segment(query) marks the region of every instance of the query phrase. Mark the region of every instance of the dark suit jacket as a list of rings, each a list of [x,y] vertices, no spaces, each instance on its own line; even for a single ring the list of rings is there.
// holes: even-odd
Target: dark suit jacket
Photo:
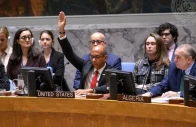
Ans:
[[[178,46],[175,42],[175,46],[174,51],[172,57],[171,62],[173,62],[175,57],[175,53],[174,55],[176,49],[177,49]]]
[[[117,56],[113,54],[109,53],[107,53],[107,57],[108,56],[106,63],[107,61],[107,65],[108,64],[113,68],[118,69],[116,70],[121,70],[121,59]],[[74,82],[73,88],[78,89],[79,87],[80,82],[81,74],[79,70],[77,70],[76,73],[75,77]],[[90,54],[88,54],[82,57],[82,58],[87,61],[90,60]]]
[[[17,79],[18,74],[21,74],[21,61],[9,60],[11,59],[9,59],[7,67],[7,72],[8,76],[11,80],[16,79]],[[44,57],[42,53],[40,53],[37,57],[33,58],[32,56],[28,58],[28,60],[26,66],[31,67],[46,67],[46,62]]]
[[[62,48],[62,50],[64,54],[69,61],[74,66],[81,72],[81,77],[80,82],[79,89],[84,89],[85,86],[84,86],[87,75],[89,72],[93,67],[92,63],[89,59],[88,61],[84,60],[78,56],[74,53],[72,48],[67,38],[66,38],[62,40],[61,41],[58,37],[58,40]],[[109,69],[111,68],[107,63],[106,66],[103,71],[98,82],[98,85],[95,89],[96,93],[107,93],[109,92],[106,87],[106,83],[105,74],[104,76],[105,69]]]
[[[163,79],[161,83],[149,90],[153,95],[153,97],[158,96],[159,96],[163,93],[169,91],[173,91],[177,92],[180,91],[180,86],[182,74],[182,70],[177,68],[176,67],[175,61],[174,63],[173,61],[170,65],[168,75]],[[193,65],[189,75],[196,76],[196,63],[195,61],[194,65]]]
[[[0,89],[6,89],[6,91],[9,91],[10,89],[10,83],[7,75],[6,75],[4,66],[0,60]]]
[[[56,49],[52,49],[52,53],[51,54],[49,63],[46,64],[51,67],[52,67],[54,75],[53,78],[54,85],[55,84],[61,85],[61,81],[62,83],[62,87],[63,91],[69,91],[69,88],[64,78],[64,71],[65,67],[64,62],[64,57],[63,53],[61,53],[54,50]]]

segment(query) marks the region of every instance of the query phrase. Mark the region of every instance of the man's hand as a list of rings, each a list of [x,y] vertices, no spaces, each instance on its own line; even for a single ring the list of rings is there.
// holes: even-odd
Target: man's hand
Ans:
[[[170,97],[178,97],[178,93],[177,92],[169,91],[164,93],[163,93],[161,97],[167,98]]]
[[[59,18],[58,22],[59,32],[64,32],[64,28],[66,24],[66,17],[64,13],[64,12],[61,11],[59,14]]]
[[[75,91],[76,96],[77,95],[81,95],[84,94],[85,95],[89,93],[93,93],[93,89],[79,89]]]

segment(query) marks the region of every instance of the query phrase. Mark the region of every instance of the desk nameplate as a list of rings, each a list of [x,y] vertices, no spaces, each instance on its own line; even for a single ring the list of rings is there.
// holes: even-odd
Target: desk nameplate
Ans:
[[[98,99],[103,97],[103,94],[98,94],[90,93],[86,95],[86,99]]]
[[[123,101],[136,102],[150,103],[151,103],[151,97],[139,96],[129,95],[123,94],[125,95],[119,94],[117,96],[117,100],[119,101]]]
[[[169,99],[169,104],[184,104],[184,99]]]
[[[196,107],[196,101],[190,100],[189,101],[189,102],[188,106],[191,107]]]
[[[37,97],[44,97],[59,98],[75,98],[75,93],[74,92],[62,91],[37,91]]]

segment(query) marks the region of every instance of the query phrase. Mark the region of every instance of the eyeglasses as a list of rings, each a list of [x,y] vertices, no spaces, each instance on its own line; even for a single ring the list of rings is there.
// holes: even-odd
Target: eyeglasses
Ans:
[[[163,35],[168,36],[172,33],[161,33],[161,36],[165,36]]]
[[[92,40],[88,42],[92,43],[90,44],[95,44],[95,43],[99,44],[106,41],[101,40]]]
[[[41,41],[45,41],[44,40],[48,41],[52,40],[49,38],[41,38]]]
[[[91,54],[90,59],[95,59],[95,60],[99,59],[105,55],[101,55],[93,56]]]
[[[24,36],[20,37],[20,39],[25,40],[28,38],[28,40],[31,40],[32,38],[30,35],[28,36]]]

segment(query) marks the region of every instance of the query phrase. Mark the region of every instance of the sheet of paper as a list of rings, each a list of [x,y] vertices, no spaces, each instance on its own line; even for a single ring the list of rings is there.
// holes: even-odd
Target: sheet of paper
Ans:
[[[75,98],[85,98],[87,96],[85,95],[75,95]]]
[[[160,98],[152,98],[151,101],[153,103],[168,103],[170,99],[180,99],[182,97],[176,97],[164,98],[158,97]]]

